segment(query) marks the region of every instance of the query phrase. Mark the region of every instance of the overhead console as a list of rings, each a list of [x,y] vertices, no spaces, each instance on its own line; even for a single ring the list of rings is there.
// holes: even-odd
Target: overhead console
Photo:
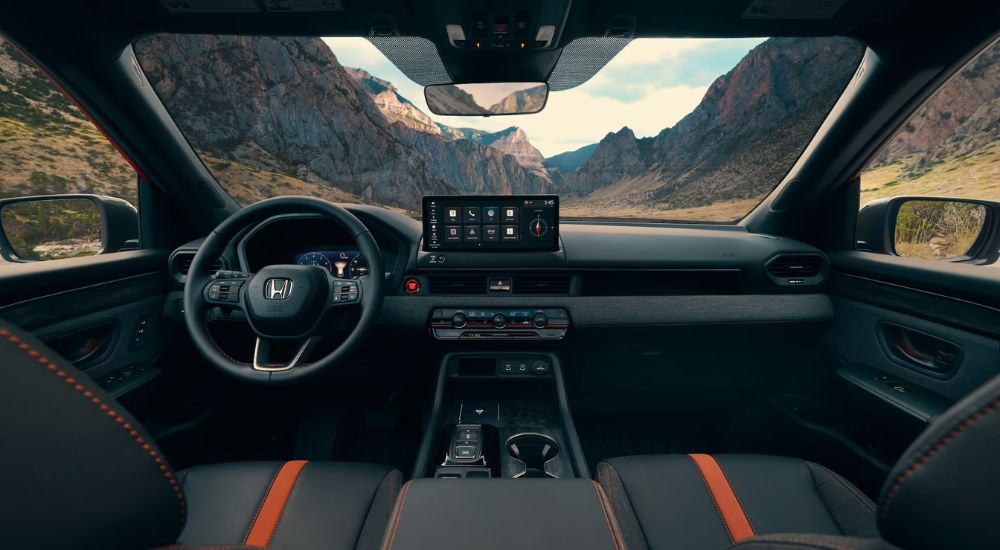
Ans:
[[[532,251],[555,251],[559,249],[558,197],[554,195],[529,195],[525,196],[424,196],[423,201],[423,250],[430,251],[525,252]]]

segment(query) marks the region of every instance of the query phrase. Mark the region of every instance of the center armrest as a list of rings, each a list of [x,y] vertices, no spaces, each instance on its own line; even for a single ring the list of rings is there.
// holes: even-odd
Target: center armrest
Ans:
[[[417,479],[406,484],[400,494],[386,534],[383,550],[422,550],[463,547],[487,550],[572,548],[582,550],[620,550],[622,546],[619,532],[602,489],[593,481],[582,479],[468,479],[459,480]]]

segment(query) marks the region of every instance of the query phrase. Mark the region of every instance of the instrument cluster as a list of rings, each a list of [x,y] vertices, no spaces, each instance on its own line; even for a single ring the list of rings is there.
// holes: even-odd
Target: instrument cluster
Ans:
[[[356,250],[314,250],[304,252],[295,256],[294,263],[301,265],[315,265],[325,268],[333,275],[339,278],[352,279],[367,275],[369,271],[367,260]]]

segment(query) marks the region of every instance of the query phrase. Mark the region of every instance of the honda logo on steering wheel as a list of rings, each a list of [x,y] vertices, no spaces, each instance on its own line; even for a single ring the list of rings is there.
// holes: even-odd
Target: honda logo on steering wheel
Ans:
[[[286,300],[291,294],[293,284],[290,279],[282,278],[272,278],[267,280],[265,284],[264,295],[266,299],[273,300]]]

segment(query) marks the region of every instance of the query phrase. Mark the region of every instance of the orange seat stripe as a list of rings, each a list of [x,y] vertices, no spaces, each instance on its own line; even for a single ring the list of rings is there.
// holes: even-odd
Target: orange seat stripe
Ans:
[[[745,539],[752,538],[755,534],[742,506],[719,464],[712,456],[704,454],[689,454],[690,458],[694,461],[704,479],[721,517],[733,543],[739,542]]]
[[[276,530],[295,484],[302,470],[309,461],[303,460],[295,460],[284,463],[275,476],[267,492],[244,542],[246,546],[267,547]]]

